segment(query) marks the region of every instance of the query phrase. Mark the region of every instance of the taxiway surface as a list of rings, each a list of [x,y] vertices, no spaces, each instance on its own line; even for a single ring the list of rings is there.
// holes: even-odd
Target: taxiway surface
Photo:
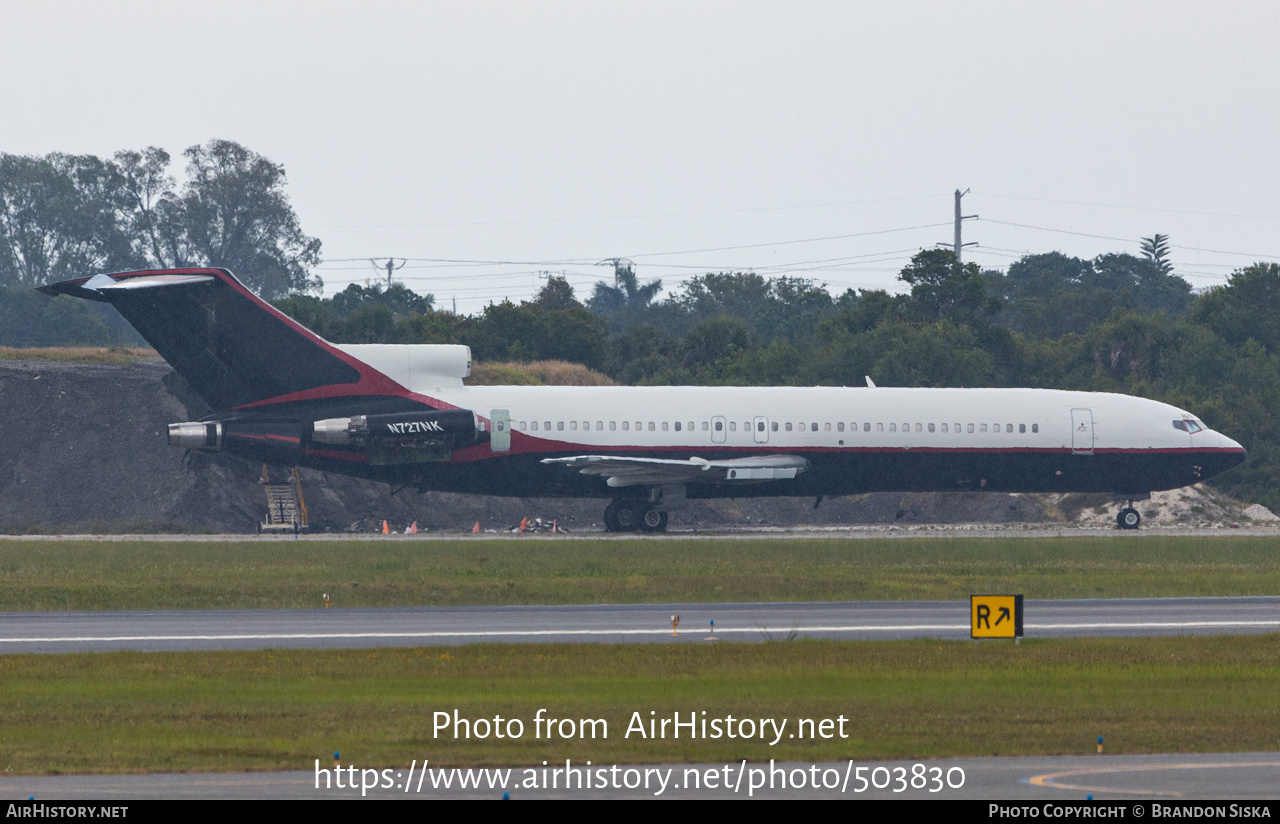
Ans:
[[[846,602],[390,608],[286,610],[228,610],[0,613],[0,653],[130,650],[150,651],[291,648],[352,648],[459,644],[493,642],[701,643],[713,638],[742,641],[778,640],[793,637],[876,640],[924,637],[960,639],[968,637],[968,601],[920,602]],[[1280,632],[1280,597],[1030,600],[1025,602],[1025,637],[1083,637]],[[679,632],[673,633],[672,616],[679,615]]]
[[[0,797],[42,800],[94,799],[117,805],[126,799],[335,799],[359,797],[409,799],[501,799],[505,791],[512,799],[587,798],[693,798],[973,799],[1066,804],[1086,801],[1120,801],[1131,818],[1152,813],[1151,803],[1166,805],[1194,799],[1280,799],[1280,753],[1220,753],[1203,755],[1107,755],[939,759],[935,760],[802,763],[620,765],[604,786],[576,788],[526,788],[519,784],[529,773],[521,766],[484,771],[478,787],[460,788],[458,773],[448,770],[423,775],[419,761],[393,771],[393,785],[363,791],[361,765],[354,765],[354,789],[344,776],[343,788],[334,787],[331,765],[321,764],[319,769],[271,773],[109,775],[0,777]],[[666,787],[659,785],[658,770],[666,775]],[[440,786],[447,773],[451,787]],[[541,780],[542,766],[531,771]],[[717,780],[707,787],[709,775]],[[792,784],[799,777],[805,786]],[[1139,814],[1134,804],[1145,805]]]

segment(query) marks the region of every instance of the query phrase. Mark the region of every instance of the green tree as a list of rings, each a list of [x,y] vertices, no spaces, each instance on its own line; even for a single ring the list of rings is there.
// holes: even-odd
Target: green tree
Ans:
[[[632,265],[619,266],[615,269],[616,285],[612,286],[602,281],[595,284],[593,294],[586,305],[592,312],[605,318],[613,328],[622,329],[643,321],[655,298],[662,288],[662,281],[657,278],[641,286]]]
[[[952,251],[944,249],[926,249],[916,254],[898,276],[900,280],[911,286],[911,309],[927,323],[947,319],[962,323],[989,312],[994,308],[986,293],[986,286],[979,267],[975,263],[963,264]]]
[[[1280,352],[1280,264],[1260,262],[1236,271],[1229,278],[1225,286],[1213,288],[1200,297],[1191,313],[1197,321],[1204,324],[1225,340],[1237,346],[1244,344],[1248,339],[1256,340],[1271,353]]]
[[[111,166],[95,157],[52,154],[45,157],[29,157],[4,154],[0,156],[0,285],[38,286],[51,282],[129,266],[134,262],[128,237],[116,221],[119,199],[119,178]]]
[[[1163,274],[1168,275],[1172,273],[1173,267],[1169,259],[1170,246],[1168,235],[1156,234],[1151,237],[1141,239],[1140,247],[1143,257],[1149,261]]]
[[[573,288],[563,276],[551,275],[543,286],[532,303],[544,311],[569,310],[584,308],[582,304],[576,300]]]
[[[164,200],[160,209],[161,235],[168,239],[166,258],[158,262],[166,266],[205,265],[229,268],[248,286],[266,299],[320,288],[323,283],[308,270],[320,261],[320,240],[304,235],[284,189],[286,181],[284,167],[231,141],[213,140],[207,144],[186,149],[187,179],[178,198]]]

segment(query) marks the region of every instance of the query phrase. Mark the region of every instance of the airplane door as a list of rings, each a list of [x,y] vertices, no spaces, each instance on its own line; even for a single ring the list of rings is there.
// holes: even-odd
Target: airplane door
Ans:
[[[716,416],[712,418],[711,427],[712,443],[725,443],[727,435],[726,419],[722,416]]]
[[[1091,455],[1094,450],[1094,423],[1091,409],[1071,409],[1072,421],[1072,453]]]
[[[491,411],[490,419],[491,423],[490,441],[491,451],[496,452],[509,452],[511,439],[510,430],[510,420],[509,411],[504,409],[496,409]]]
[[[755,442],[763,444],[768,443],[769,423],[768,419],[764,417],[756,417],[753,423]]]

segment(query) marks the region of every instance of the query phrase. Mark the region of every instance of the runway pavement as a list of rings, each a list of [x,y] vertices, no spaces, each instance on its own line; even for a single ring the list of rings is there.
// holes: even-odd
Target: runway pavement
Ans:
[[[0,613],[0,653],[129,650],[149,651],[290,648],[356,648],[506,642],[703,643],[713,638],[740,641],[782,640],[794,637],[875,640],[924,637],[961,639],[968,637],[968,602],[917,601],[913,602],[858,602],[386,608],[354,609]],[[1239,597],[1025,601],[1025,636],[1029,638],[1174,635],[1280,632],[1280,597]],[[680,615],[678,634],[673,634],[671,616]]]
[[[337,787],[331,768],[317,776],[316,769],[275,773],[163,774],[112,776],[0,776],[0,798],[45,800],[92,799],[119,805],[129,799],[313,799],[317,798],[476,799],[500,800],[505,792],[514,800],[557,798],[727,798],[964,799],[1070,804],[1092,800],[1122,802],[1128,817],[1136,818],[1134,804],[1144,805],[1144,814],[1151,814],[1151,804],[1172,805],[1195,799],[1280,799],[1280,753],[1223,753],[1204,755],[1096,755],[873,762],[701,764],[603,766],[606,773],[587,776],[588,787],[564,789],[564,776],[555,776],[556,788],[519,786],[529,775],[524,767],[472,772],[482,786],[460,789],[458,772],[422,772],[420,762],[391,769],[391,785],[362,792],[361,783],[382,783],[383,772],[367,780],[356,764],[353,788],[345,770],[342,789]],[[532,772],[540,784],[545,779],[540,763]],[[451,787],[439,786],[447,775]]]

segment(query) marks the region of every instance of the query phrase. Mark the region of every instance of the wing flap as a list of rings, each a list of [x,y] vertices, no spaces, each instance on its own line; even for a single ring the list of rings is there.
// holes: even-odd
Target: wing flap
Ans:
[[[808,460],[794,455],[772,455],[723,460],[711,460],[695,457],[685,460],[595,455],[583,455],[573,457],[544,459],[541,463],[579,469],[580,474],[606,477],[607,485],[614,488],[639,485],[672,484],[695,482],[732,484],[776,480],[792,479],[809,467]]]

